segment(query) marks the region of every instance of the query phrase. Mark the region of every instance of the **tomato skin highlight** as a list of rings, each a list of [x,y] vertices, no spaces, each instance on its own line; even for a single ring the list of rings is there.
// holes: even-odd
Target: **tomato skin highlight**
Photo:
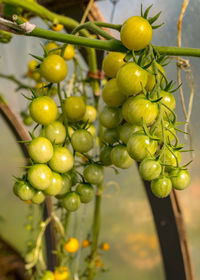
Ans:
[[[92,137],[91,133],[84,129],[77,129],[72,135],[71,139],[71,143],[74,149],[78,152],[82,153],[86,153],[93,148],[94,143],[93,142],[93,135]]]
[[[129,155],[125,146],[123,145],[118,145],[114,147],[111,152],[111,158],[112,162],[115,166],[123,169],[127,169],[133,164],[133,160]]]
[[[62,123],[58,121],[55,121],[49,124],[49,125],[45,127],[45,137],[49,139],[52,143],[56,144],[60,144],[64,143],[66,136],[66,131],[65,127]]]
[[[96,185],[99,184],[103,181],[104,175],[104,170],[102,166],[95,164],[91,164],[89,165],[84,169],[83,173],[84,177],[88,183]]]
[[[117,83],[116,79],[112,79],[108,81],[102,91],[102,97],[104,101],[108,106],[113,107],[118,107],[122,105],[126,99],[126,98],[121,92],[117,84]]]
[[[74,192],[68,192],[64,197],[62,201],[63,203],[63,207],[66,209],[71,212],[75,211],[79,208],[80,204],[80,197],[78,193]]]
[[[52,181],[50,185],[47,189],[44,190],[45,194],[51,195],[55,195],[59,194],[60,190],[61,191],[63,184],[61,175],[55,172],[52,172]]]
[[[67,172],[72,169],[74,163],[74,159],[73,156],[69,150],[65,147],[55,147],[54,149],[54,153],[50,161],[49,160],[49,165],[54,171],[59,173],[63,173]]]
[[[173,170],[170,174],[170,179],[171,179],[173,188],[177,190],[182,190],[186,189],[189,185],[190,184],[190,180],[191,180],[189,172],[186,170],[182,170],[177,169]]]
[[[104,72],[107,77],[114,78],[116,75],[121,66],[125,64],[124,60],[125,54],[117,52],[110,52],[104,57],[103,61],[102,68]]]
[[[50,168],[45,164],[36,164],[32,166],[31,166],[28,171],[28,180],[33,187],[39,190],[43,190],[47,189],[50,185],[52,181],[52,172]]]
[[[143,179],[149,181],[151,181],[159,177],[161,172],[161,166],[159,162],[155,160],[151,159],[144,159],[141,163],[139,169],[140,174]]]
[[[64,107],[67,117],[70,121],[78,121],[82,119],[83,118],[86,111],[86,107],[85,103],[81,97],[75,96],[71,96],[67,98],[64,103]]]
[[[100,114],[99,118],[102,125],[107,128],[113,128],[117,127],[121,123],[122,119],[121,109],[117,108],[112,108],[107,106],[106,105]]]
[[[88,184],[85,184],[81,183],[83,184],[79,184],[76,189],[76,192],[79,194],[81,202],[84,203],[88,203],[93,199],[94,195],[94,187],[93,189],[92,185]]]
[[[159,178],[158,178],[152,181],[151,184],[151,189],[153,194],[159,198],[163,198],[167,197],[170,193],[172,189],[172,183],[170,179],[164,176]]]
[[[38,137],[34,139],[33,139],[29,145],[28,147],[28,151],[30,156],[34,162],[39,163],[45,163],[49,161],[52,158],[53,154],[53,147],[51,143],[47,138],[43,137]]]

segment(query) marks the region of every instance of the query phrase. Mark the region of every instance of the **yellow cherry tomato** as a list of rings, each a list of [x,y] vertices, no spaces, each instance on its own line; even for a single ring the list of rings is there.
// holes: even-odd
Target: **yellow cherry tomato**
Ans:
[[[63,30],[64,26],[61,24],[54,24],[51,26],[52,30],[53,30],[58,32]]]
[[[57,280],[67,280],[69,276],[69,272],[67,267],[61,266],[63,267],[57,267],[54,273],[54,279]]]
[[[53,50],[58,48],[58,45],[54,42],[49,42],[45,47],[45,48],[48,53],[48,55],[57,54],[59,55],[61,52],[62,51],[58,50],[53,51]]]
[[[67,45],[67,47],[66,47],[64,52],[64,56],[63,56],[65,60],[72,60],[70,59],[74,58],[75,55],[75,51],[73,46],[71,45]]]
[[[95,121],[97,115],[97,111],[96,108],[90,105],[86,105],[86,110],[84,115],[82,119],[84,122],[88,122],[91,123]]]
[[[35,60],[31,60],[30,62],[29,60],[28,66],[28,70],[32,72],[36,70],[38,65],[38,62]]]
[[[40,82],[35,85],[36,91],[37,89],[39,93],[47,92],[47,86],[46,88],[44,87],[48,84],[45,82]]]
[[[96,133],[96,129],[94,125],[90,125],[87,129],[87,131],[91,133],[93,137],[94,137]]]
[[[111,248],[110,247],[109,243],[105,242],[103,243],[102,244],[101,249],[105,251],[107,251]]]
[[[106,76],[111,78],[115,77],[120,67],[125,64],[124,60],[125,54],[117,52],[111,52],[107,54],[103,60],[103,66],[102,64],[103,72],[104,70]]]
[[[39,71],[34,71],[33,73],[32,71],[32,75],[31,78],[37,82],[38,81],[41,79],[41,76]]]
[[[72,253],[76,252],[79,248],[79,241],[75,238],[71,237],[68,242],[64,245],[65,250],[70,253]]]
[[[101,268],[102,268],[103,264],[102,260],[99,258],[97,259],[96,259],[95,263],[96,267]]]
[[[90,243],[89,240],[85,239],[87,240],[83,240],[82,243],[82,247],[85,248],[89,247]]]
[[[74,133],[74,129],[72,127],[68,126],[68,133],[70,138],[71,138],[73,133]]]

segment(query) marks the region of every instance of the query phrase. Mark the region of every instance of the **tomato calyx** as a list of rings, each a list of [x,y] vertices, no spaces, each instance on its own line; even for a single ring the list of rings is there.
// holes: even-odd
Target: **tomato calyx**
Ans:
[[[152,29],[156,29],[162,26],[165,23],[162,23],[158,25],[152,25],[159,17],[162,12],[161,11],[154,16],[152,17],[148,17],[149,12],[153,5],[150,5],[143,13],[143,6],[141,3],[141,17],[142,17],[147,20],[148,20],[148,21],[150,24],[152,28]]]

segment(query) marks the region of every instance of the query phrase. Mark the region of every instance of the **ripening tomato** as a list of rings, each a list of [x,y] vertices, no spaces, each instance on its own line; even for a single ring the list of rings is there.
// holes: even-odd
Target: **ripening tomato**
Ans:
[[[176,136],[176,132],[173,126],[168,121],[164,121],[164,127],[168,129],[166,129],[164,130],[164,134],[166,142],[169,143],[175,138],[174,135],[175,134]],[[150,131],[152,135],[153,135],[159,138],[160,139],[159,142],[160,144],[163,143],[164,140],[163,137],[162,127],[161,122],[158,126],[155,122],[155,127],[154,125],[152,126]]]
[[[118,107],[122,105],[126,98],[125,95],[123,95],[117,84],[117,82],[115,78],[112,79],[108,81],[103,89],[102,93],[102,97],[104,101],[108,106],[113,107]]]
[[[162,96],[161,102],[168,106],[170,109],[174,111],[176,106],[176,101],[173,95],[174,94],[168,93],[170,92],[162,91],[161,89],[160,94],[161,98]],[[164,112],[163,116],[164,116],[165,119],[166,117],[166,113],[169,117],[171,114],[170,110],[168,110],[165,106],[161,106],[163,112]]]
[[[65,243],[64,247],[67,252],[72,253],[76,253],[74,252],[78,251],[79,247],[79,242],[76,238],[70,237],[68,242],[66,243]]]
[[[52,30],[57,31],[58,32],[63,30],[64,26],[65,25],[61,24],[57,23],[58,24],[54,24],[51,26]]]
[[[43,125],[47,125],[54,121],[56,119],[57,115],[57,106],[53,99],[47,96],[41,96],[36,98],[30,103],[30,104],[29,108],[30,114],[33,120],[38,123]]]
[[[40,280],[54,280],[54,276],[53,272],[49,271],[45,271],[44,275],[43,276]]]
[[[75,57],[75,50],[73,46],[68,44],[65,49],[63,57],[65,60],[70,60]]]
[[[54,54],[44,58],[44,59],[40,66],[40,72],[41,74],[48,82],[53,83],[58,83],[62,81],[66,78],[68,70],[67,69],[67,65],[65,61],[61,56]]]
[[[105,128],[102,136],[102,141],[105,143],[107,143],[111,145],[118,141],[119,139],[119,129],[117,128],[107,128],[106,130]]]
[[[143,179],[148,181],[152,181],[154,179],[158,178],[160,176],[161,170],[161,166],[159,162],[153,159],[144,159],[141,163],[139,169],[140,174]]]
[[[94,189],[91,184],[88,184],[82,183],[78,185],[76,189],[76,192],[79,194],[81,202],[84,203],[88,203],[93,199],[94,195]]]
[[[106,105],[100,114],[99,118],[102,125],[107,128],[113,128],[117,127],[121,123],[122,119],[121,109],[119,108],[112,108],[107,106]]]
[[[177,169],[173,170],[170,174],[170,180],[171,178],[173,188],[177,190],[182,190],[186,189],[189,186],[190,182],[190,178],[191,180],[189,172],[186,170]]]
[[[115,166],[123,169],[127,169],[133,164],[133,160],[129,155],[128,153],[125,145],[118,145],[114,147],[111,152],[111,158],[112,162]]]
[[[30,62],[29,60],[28,66],[28,70],[32,72],[33,72],[38,68],[36,67],[40,64],[35,60],[31,60]]]
[[[155,75],[154,75],[151,73],[147,71],[148,75],[147,83],[145,87],[147,91],[151,91],[154,87],[156,83]],[[164,69],[160,64],[156,62],[156,65],[158,69],[158,76],[160,83],[163,79],[163,75],[159,72],[163,72],[161,73],[165,74],[165,70]],[[152,72],[154,72],[154,71],[152,63],[149,68],[146,69],[149,70]]]
[[[17,181],[14,185],[13,190],[15,194],[16,195],[21,199],[25,201],[30,200],[31,200],[34,194],[34,190],[28,182],[22,181]]]
[[[104,57],[102,66],[103,70],[105,73],[105,75],[111,78],[114,78],[116,75],[121,66],[125,64],[124,60],[125,54],[117,52],[110,52]]]
[[[63,267],[57,267],[54,273],[54,280],[67,280],[69,276],[69,272],[67,268],[68,267],[61,266]]]
[[[112,165],[111,155],[112,147],[110,146],[106,146],[102,148],[100,152],[100,160],[104,166],[108,166]]]
[[[104,170],[102,166],[97,164],[90,164],[84,169],[83,173],[84,177],[90,184],[94,184],[95,185],[99,184],[103,181],[104,175]]]
[[[35,192],[31,200],[32,203],[37,204],[42,204],[40,203],[44,202],[45,198],[45,194],[41,191],[35,191]]]
[[[127,97],[131,95],[135,95],[142,91],[142,85],[144,87],[145,87],[147,82],[148,76],[147,72],[134,62],[129,62],[127,63],[119,69],[116,79],[117,79],[117,84],[122,94],[123,94]]]
[[[55,146],[53,155],[50,161],[49,160],[49,165],[54,171],[59,173],[63,173],[67,172],[72,169],[74,163],[74,159],[73,156],[69,150],[65,147],[56,147]]]
[[[72,179],[70,175],[66,173],[62,175],[62,187],[60,191],[56,197],[59,198],[63,198],[67,192],[69,192],[71,188],[72,184]]]
[[[133,16],[124,22],[120,31],[120,37],[123,45],[130,50],[139,50],[143,49],[148,45],[150,44],[152,37],[152,28],[150,24],[147,20],[140,16]]]
[[[71,139],[71,143],[74,149],[78,152],[82,153],[86,153],[93,148],[93,135],[92,137],[91,133],[84,129],[77,129],[72,135]]]
[[[31,141],[28,147],[28,151],[31,158],[34,162],[39,163],[45,163],[49,161],[52,158],[53,154],[53,147],[51,143],[47,138],[43,137],[37,137]]]
[[[55,172],[52,172],[52,181],[50,185],[47,189],[44,190],[45,194],[51,195],[55,195],[59,194],[60,190],[61,191],[63,184],[61,175]]]
[[[86,111],[86,106],[84,100],[83,101],[82,97],[74,96],[70,96],[65,100],[64,107],[67,117],[70,121],[78,121],[82,119]]]
[[[137,125],[139,126],[143,124],[143,120],[145,122],[147,126],[149,126],[154,122],[157,117],[159,112],[157,103],[154,103],[147,99],[144,94],[140,94],[136,96],[128,98],[126,102],[123,104],[122,109],[122,115],[123,117],[128,123]]]
[[[63,207],[69,211],[71,212],[75,211],[79,208],[80,204],[80,198],[79,194],[73,191],[72,193],[72,191],[70,192],[69,192],[64,196],[63,201]]]
[[[172,183],[170,179],[167,177],[163,176],[156,179],[151,182],[151,189],[153,194],[159,198],[163,198],[168,196],[170,193],[172,189]]]
[[[172,167],[171,169],[170,166],[175,167],[177,166],[177,164],[175,156],[177,157],[179,164],[181,161],[181,153],[179,151],[173,150],[172,149],[173,153],[171,153],[166,147],[165,149],[165,155],[163,154],[161,155],[160,160],[163,163],[167,165],[166,168],[167,171],[171,171]]]
[[[86,122],[91,123],[95,121],[97,115],[97,111],[96,108],[90,105],[86,105],[86,110],[84,115],[82,119],[83,122]]]
[[[143,133],[139,133],[138,131],[138,134],[134,134],[131,136],[130,137],[127,143],[127,150],[130,156],[137,161],[139,161],[139,162],[145,159],[145,158],[155,154],[157,147],[157,142],[153,140],[151,140],[148,136]]]
[[[50,168],[45,164],[35,164],[29,168],[28,173],[28,180],[33,187],[39,190],[44,190],[49,187],[52,181],[52,172]]]
[[[48,53],[48,55],[53,55],[54,54],[59,55],[61,51],[60,50],[56,50],[59,46],[54,42],[50,42],[46,44],[45,48]]]
[[[55,121],[49,124],[49,125],[45,127],[45,137],[49,139],[53,144],[60,144],[64,143],[66,136],[66,131],[65,127],[62,123],[58,121]]]
[[[122,124],[124,125],[120,127],[120,139],[123,143],[127,144],[128,140],[132,134],[138,131],[143,131],[143,128],[141,126],[133,125],[135,124],[124,123],[126,124]]]

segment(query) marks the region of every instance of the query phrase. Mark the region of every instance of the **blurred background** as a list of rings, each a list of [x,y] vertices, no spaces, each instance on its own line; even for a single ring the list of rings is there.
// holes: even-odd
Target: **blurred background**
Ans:
[[[109,194],[104,196],[102,208],[102,223],[100,240],[110,243],[111,249],[102,255],[103,261],[108,271],[99,275],[97,279],[111,280],[134,279],[138,280],[165,279],[161,255],[152,215],[146,196],[143,184],[139,176],[136,165],[130,169],[123,171],[116,175],[113,170],[108,168],[106,172],[106,183],[115,180],[120,188],[119,192],[113,185],[109,188]],[[20,201],[12,194],[13,179],[12,175],[20,175],[25,162],[22,152],[12,132],[1,116],[0,123],[1,136],[0,141],[0,186],[1,190],[0,201],[0,234],[14,246],[23,256],[26,252],[26,248],[29,237],[29,232],[27,228],[27,219],[31,210],[29,205]],[[195,84],[194,85],[195,94],[191,120],[194,154],[194,159],[189,168],[192,178],[191,185],[187,190],[178,193],[183,212],[187,235],[189,242],[195,275],[195,279],[200,279],[200,238],[199,234],[200,230],[200,171],[200,147],[199,110],[200,106],[199,89],[200,83],[199,74],[200,60],[196,58],[190,58],[191,66],[190,70],[193,71]],[[130,16],[140,14],[141,1],[145,9],[153,3],[152,14],[162,11],[159,21],[165,23],[162,27],[154,31],[153,44],[162,45],[177,45],[177,23],[181,9],[182,1],[148,0],[142,1],[130,0],[106,1],[102,0],[96,2],[106,21],[121,24]],[[0,44],[0,73],[13,74],[19,79],[27,72],[27,63],[31,58],[29,54],[42,54],[40,43],[45,41],[35,38],[26,38],[22,36],[14,36],[10,44],[6,45]],[[200,21],[200,0],[191,0],[183,21],[182,36],[182,45],[186,47],[199,47],[200,37],[199,27]],[[17,114],[24,108],[26,102],[19,92],[15,92],[16,85],[7,80],[0,79],[0,91]],[[71,220],[71,233],[86,235],[91,226],[92,212],[92,204],[85,209],[81,209],[78,216]],[[166,74],[169,79],[176,81],[177,77],[175,59],[166,68]],[[188,105],[191,82],[187,75],[182,73],[184,93]],[[37,206],[34,206],[34,224],[35,230],[33,235],[37,235],[37,230],[41,217],[41,213]],[[178,114],[178,121],[184,121],[180,100],[178,91],[175,95],[177,103],[176,113]],[[87,218],[85,226],[80,234],[80,227],[76,226],[82,217],[87,210]],[[35,18],[30,21],[38,26],[47,28],[40,19]],[[183,153],[183,163],[187,163],[191,158],[191,153]],[[183,143],[187,144],[189,140],[180,135]],[[69,68],[73,71],[72,66],[69,62]],[[113,10],[113,2],[115,2],[115,10]],[[87,68],[82,60],[83,67]]]

